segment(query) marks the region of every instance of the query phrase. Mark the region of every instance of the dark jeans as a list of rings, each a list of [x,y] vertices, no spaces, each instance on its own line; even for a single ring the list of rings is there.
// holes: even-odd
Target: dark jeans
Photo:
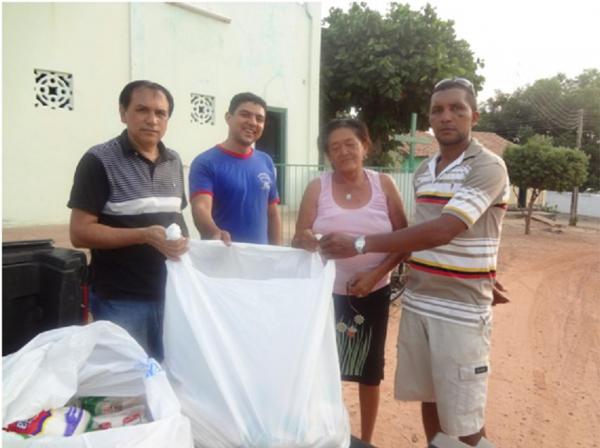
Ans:
[[[102,320],[108,320],[122,327],[141,345],[148,355],[161,362],[164,356],[162,339],[163,335],[164,301],[160,300],[151,301],[138,299],[131,296],[121,296],[117,298],[110,298],[102,297],[90,290],[89,298],[91,311],[95,321]]]

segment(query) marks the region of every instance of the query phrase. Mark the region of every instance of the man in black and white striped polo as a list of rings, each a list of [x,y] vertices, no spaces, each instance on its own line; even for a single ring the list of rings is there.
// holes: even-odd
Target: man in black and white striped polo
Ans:
[[[120,119],[127,127],[119,136],[93,147],[86,152],[77,166],[68,206],[71,210],[70,235],[74,247],[91,249],[90,307],[95,320],[109,320],[123,327],[142,345],[149,355],[159,360],[163,358],[162,331],[166,274],[165,259],[177,260],[187,249],[187,238],[171,241],[166,240],[165,228],[172,223],[178,224],[187,237],[187,232],[182,213],[187,204],[184,187],[182,163],[178,154],[164,145],[161,140],[165,133],[174,105],[173,98],[167,89],[157,83],[141,80],[127,84],[119,96]]]

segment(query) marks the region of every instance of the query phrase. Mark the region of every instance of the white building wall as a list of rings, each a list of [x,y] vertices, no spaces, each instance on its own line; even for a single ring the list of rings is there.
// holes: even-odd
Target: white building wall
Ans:
[[[320,3],[194,3],[191,9],[165,3],[79,4],[59,3],[3,4],[4,97],[3,174],[3,227],[67,223],[70,212],[66,206],[76,164],[87,148],[116,136],[123,128],[118,113],[118,93],[132,79],[149,79],[165,85],[174,95],[175,107],[164,142],[179,152],[186,168],[198,153],[225,139],[227,132],[224,116],[232,96],[242,91],[251,91],[265,98],[267,105],[287,110],[286,163],[317,163],[320,33]],[[34,108],[33,73],[34,67],[72,73],[74,78],[75,108],[71,111]],[[191,121],[191,92],[215,96],[216,115],[214,124],[198,124]],[[220,20],[202,12],[207,10],[228,20]],[[187,213],[188,226],[194,227]]]
[[[128,36],[128,6],[124,4],[4,3],[2,7],[3,15],[3,181],[3,227],[66,223],[70,213],[66,206],[76,164],[85,150],[116,135],[121,129],[118,111],[118,92],[129,79],[129,49],[124,36]],[[74,110],[68,110],[34,107],[34,68],[72,73],[74,86]]]
[[[280,3],[225,3],[194,3],[193,6],[229,19],[229,23],[170,4],[160,3],[132,3],[132,78],[146,77],[163,83],[170,88],[176,100],[176,109],[166,141],[182,155],[184,162],[189,163],[198,152],[206,149],[225,139],[227,129],[223,118],[232,95],[244,91],[250,91],[263,97],[269,106],[286,109],[288,113],[287,163],[318,163],[316,147],[318,111],[318,85],[320,45],[320,4]],[[191,110],[190,97],[191,92],[214,96],[216,100],[216,120],[214,125],[197,125],[189,119]]]

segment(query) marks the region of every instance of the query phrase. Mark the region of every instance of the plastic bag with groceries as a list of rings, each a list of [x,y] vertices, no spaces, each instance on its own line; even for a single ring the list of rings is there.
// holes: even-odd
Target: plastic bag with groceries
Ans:
[[[106,321],[100,321],[84,326],[71,326],[41,333],[20,350],[3,358],[2,445],[6,447],[76,447],[97,448],[111,446],[144,447],[193,447],[189,420],[182,415],[180,405],[161,366],[146,354],[139,344],[121,327]]]

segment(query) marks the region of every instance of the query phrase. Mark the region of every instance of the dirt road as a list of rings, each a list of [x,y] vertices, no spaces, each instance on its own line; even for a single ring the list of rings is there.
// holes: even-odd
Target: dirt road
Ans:
[[[564,228],[561,233],[550,232],[548,226],[533,222],[532,235],[523,236],[523,220],[507,219],[505,223],[499,261],[499,278],[509,290],[512,303],[495,308],[492,354],[492,367],[486,416],[488,437],[496,446],[502,448],[525,447],[563,448],[570,447],[600,447],[600,231]],[[395,305],[392,310],[386,349],[386,378],[383,383],[380,412],[373,442],[379,448],[426,447],[420,420],[420,409],[417,403],[402,403],[394,401],[392,384],[395,364],[395,347],[400,309]],[[360,434],[360,419],[355,386],[346,384],[344,391],[352,422],[353,434]]]

